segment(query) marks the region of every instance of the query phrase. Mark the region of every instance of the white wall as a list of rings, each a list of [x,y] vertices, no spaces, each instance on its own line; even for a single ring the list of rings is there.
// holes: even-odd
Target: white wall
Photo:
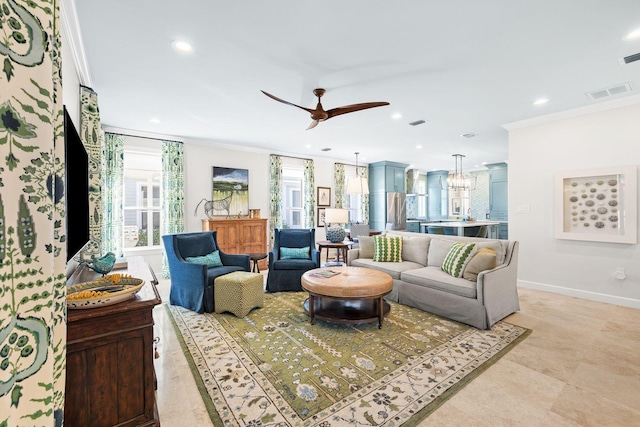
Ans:
[[[240,147],[234,147],[224,144],[214,144],[198,140],[185,139],[184,143],[185,159],[185,231],[189,232],[200,231],[202,227],[201,220],[206,218],[202,204],[198,209],[196,217],[194,214],[195,208],[203,198],[210,200],[212,193],[212,166],[239,168],[249,170],[249,209],[260,209],[261,217],[268,218],[270,198],[269,189],[269,155],[273,154],[288,155],[284,153],[280,153],[263,150]],[[335,192],[333,186],[333,171],[335,159],[307,156],[314,160],[315,186],[332,187],[332,207],[335,202]],[[324,228],[316,228],[316,240],[325,240]]]
[[[637,244],[623,244],[554,239],[554,173],[638,164],[640,160],[640,97],[636,96],[505,126],[509,131],[509,238],[520,241],[518,285],[584,298],[640,308],[640,250]],[[618,266],[624,268],[627,276],[625,280],[616,280],[613,273]]]
[[[77,69],[72,50],[72,41],[70,35],[66,32],[70,30],[65,20],[65,25],[61,27],[62,59],[62,95],[63,103],[66,107],[71,118],[78,132],[80,131],[80,82]],[[67,15],[64,15],[62,19],[66,19]]]

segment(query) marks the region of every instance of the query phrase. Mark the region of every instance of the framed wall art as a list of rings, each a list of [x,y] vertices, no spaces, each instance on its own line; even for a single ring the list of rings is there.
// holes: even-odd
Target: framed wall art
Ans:
[[[325,227],[325,208],[317,208],[317,227]]]
[[[331,188],[327,187],[317,187],[317,206],[323,206],[327,207],[330,206],[331,198]]]
[[[248,183],[248,169],[242,169],[214,166],[212,180],[212,197],[211,201],[212,207],[212,215],[217,216],[224,216],[228,218],[232,216],[245,216],[249,214]]]
[[[555,177],[555,238],[560,239],[637,244],[637,166],[616,167],[557,173]]]

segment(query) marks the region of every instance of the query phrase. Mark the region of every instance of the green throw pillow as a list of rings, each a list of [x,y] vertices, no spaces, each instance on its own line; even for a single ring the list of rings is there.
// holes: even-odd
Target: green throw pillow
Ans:
[[[209,267],[216,267],[223,266],[220,256],[219,251],[217,250],[213,252],[204,256],[186,257],[185,260],[190,263],[203,264],[207,265]]]
[[[442,265],[441,269],[454,277],[462,277],[466,265],[472,258],[475,253],[475,243],[471,243],[455,242],[446,256]]]
[[[281,247],[280,250],[280,259],[311,259],[310,254],[310,247],[295,248]]]
[[[375,235],[377,236],[373,236],[374,244],[374,249],[373,262],[402,262],[402,237],[388,237]]]

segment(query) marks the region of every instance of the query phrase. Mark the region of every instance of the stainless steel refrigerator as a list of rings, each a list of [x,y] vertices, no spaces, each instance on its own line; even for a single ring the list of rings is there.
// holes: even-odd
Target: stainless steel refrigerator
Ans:
[[[387,192],[387,202],[386,229],[391,230],[406,230],[406,194],[397,192]]]

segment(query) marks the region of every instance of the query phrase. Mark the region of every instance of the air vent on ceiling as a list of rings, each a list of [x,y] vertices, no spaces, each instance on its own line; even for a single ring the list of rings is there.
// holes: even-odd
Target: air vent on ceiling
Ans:
[[[477,136],[477,134],[473,133],[465,133],[460,136],[468,139],[473,138]]]
[[[322,148],[321,151],[326,152],[331,151],[331,148]]]
[[[619,63],[622,65],[627,64],[640,60],[640,53],[637,53],[632,55],[621,58],[619,58]]]
[[[586,94],[589,98],[593,100],[597,100],[612,96],[630,92],[633,91],[629,83],[624,83],[618,85],[590,92]]]
[[[418,120],[416,121],[410,122],[409,125],[414,126],[421,125],[419,124],[423,124],[427,121],[423,120]]]

